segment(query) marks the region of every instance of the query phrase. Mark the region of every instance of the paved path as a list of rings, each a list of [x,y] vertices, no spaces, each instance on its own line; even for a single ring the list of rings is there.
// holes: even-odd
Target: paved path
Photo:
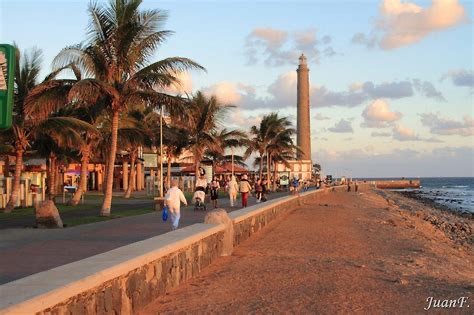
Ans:
[[[48,230],[28,228],[9,228],[0,230],[0,285],[38,272],[39,272],[101,253],[135,242],[171,231],[169,222],[162,222],[161,213],[154,212],[148,214],[111,220],[102,222],[61,229]],[[192,207],[182,207],[181,212],[180,228],[197,223],[202,223],[206,212],[199,212],[193,211]],[[115,202],[112,209],[133,207],[135,203],[140,206],[147,205],[153,207],[153,200],[123,200]],[[230,212],[236,210],[240,207],[230,208],[228,198],[219,198],[219,206]],[[280,197],[289,193],[275,193],[269,195],[269,199]],[[250,197],[249,205],[255,204],[255,198]],[[236,200],[240,206],[240,200]]]
[[[151,303],[139,314],[284,314],[421,314],[427,306],[426,299],[431,296],[437,299],[458,298],[464,296],[473,296],[474,255],[468,251],[460,251],[448,240],[423,219],[400,213],[397,207],[388,207],[385,199],[371,192],[359,193],[335,192],[323,197],[318,203],[306,205],[279,219],[236,248],[232,256],[219,258],[199,275]],[[468,313],[474,306],[471,301],[471,308],[464,307],[461,313]],[[446,311],[457,313],[460,309]]]

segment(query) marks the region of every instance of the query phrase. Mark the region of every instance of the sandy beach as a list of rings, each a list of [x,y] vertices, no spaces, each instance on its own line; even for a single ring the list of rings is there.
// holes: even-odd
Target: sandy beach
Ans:
[[[473,240],[474,220],[453,215],[434,209],[417,201],[392,192],[365,190],[361,192],[332,192],[314,204],[308,204],[292,211],[269,226],[235,249],[232,256],[220,258],[198,276],[148,305],[140,314],[175,313],[179,312],[202,313],[325,313],[423,313],[425,308],[432,310],[453,313],[468,313],[474,306],[474,265]],[[463,307],[447,309],[435,308],[429,299],[436,300],[458,299],[463,297],[469,298]]]

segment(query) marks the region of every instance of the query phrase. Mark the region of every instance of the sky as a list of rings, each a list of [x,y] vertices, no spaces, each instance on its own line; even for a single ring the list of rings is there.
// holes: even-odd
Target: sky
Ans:
[[[296,123],[296,70],[301,52],[307,56],[310,75],[312,161],[321,165],[325,175],[359,177],[425,177],[474,176],[474,31],[473,24],[474,2],[453,0],[413,1],[390,0],[342,1],[165,1],[143,0],[143,9],[161,9],[169,15],[163,28],[175,32],[157,51],[156,60],[172,56],[188,57],[203,65],[207,71],[183,74],[181,89],[189,92],[202,91],[236,107],[225,123],[225,127],[246,130],[259,123],[263,115],[276,112]],[[0,43],[16,43],[22,50],[37,46],[43,50],[43,76],[50,72],[53,58],[62,48],[85,41],[89,19],[87,13],[88,1],[74,1],[0,0]]]

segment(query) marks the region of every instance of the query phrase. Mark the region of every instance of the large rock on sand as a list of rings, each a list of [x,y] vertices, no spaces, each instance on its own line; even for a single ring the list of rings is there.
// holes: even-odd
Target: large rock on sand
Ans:
[[[221,256],[229,256],[232,254],[233,248],[234,230],[232,221],[229,217],[227,213],[224,209],[217,209],[210,212],[206,215],[204,219],[204,223],[217,224],[225,224],[225,229],[223,241],[223,247]]]
[[[47,201],[42,201],[35,204],[36,226],[39,228],[63,228],[63,224],[61,219],[57,208],[52,200],[45,200]]]

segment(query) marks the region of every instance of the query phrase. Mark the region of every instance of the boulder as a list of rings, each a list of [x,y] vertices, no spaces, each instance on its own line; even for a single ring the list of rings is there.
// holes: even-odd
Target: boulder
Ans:
[[[224,224],[225,228],[223,242],[223,246],[221,256],[231,256],[233,249],[234,229],[232,220],[229,217],[227,213],[224,209],[216,209],[208,213],[207,213],[204,219],[204,223],[217,224]]]
[[[52,200],[46,200],[36,203],[35,206],[36,226],[39,228],[63,228],[63,224],[61,219],[57,208]]]

